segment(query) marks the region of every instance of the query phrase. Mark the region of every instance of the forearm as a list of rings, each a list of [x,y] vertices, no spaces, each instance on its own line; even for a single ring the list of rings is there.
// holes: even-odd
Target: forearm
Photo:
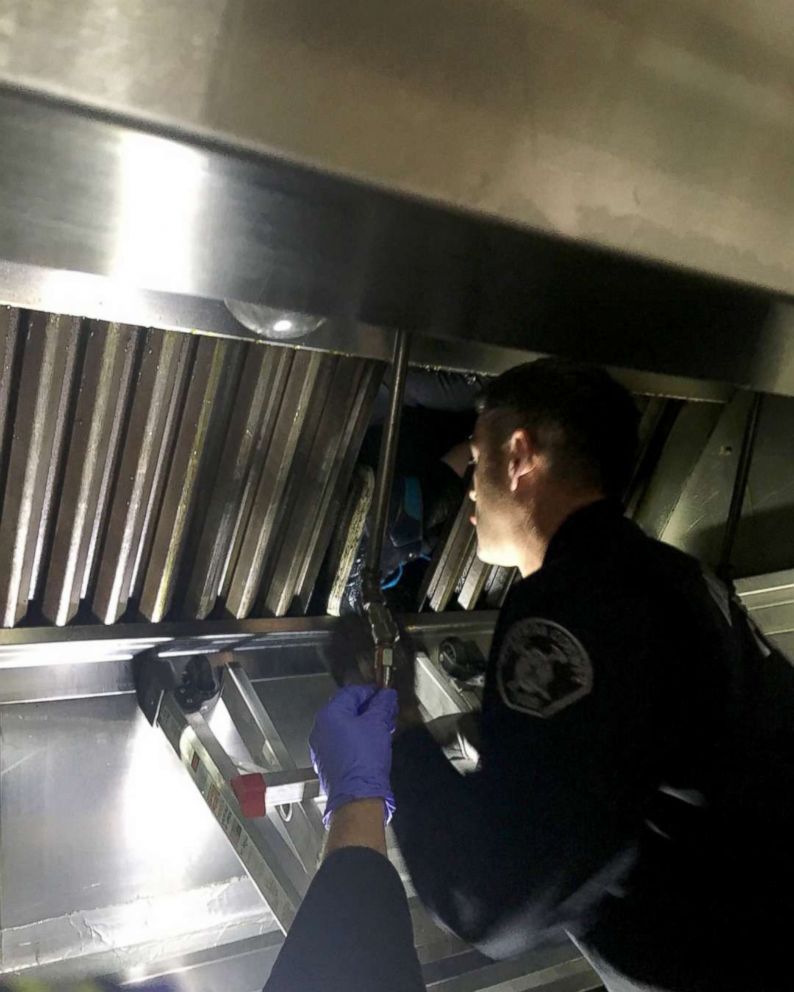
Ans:
[[[366,799],[348,803],[337,810],[332,817],[325,853],[326,857],[338,850],[348,847],[358,847],[369,848],[385,856],[386,848],[384,817],[384,801],[379,799]]]

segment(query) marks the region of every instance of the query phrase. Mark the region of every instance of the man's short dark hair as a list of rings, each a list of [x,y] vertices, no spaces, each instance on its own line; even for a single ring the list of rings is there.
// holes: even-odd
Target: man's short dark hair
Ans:
[[[488,383],[478,399],[477,408],[480,413],[495,410],[514,413],[511,419],[512,429],[523,428],[530,432],[537,444],[548,454],[552,469],[567,479],[598,488],[607,495],[619,499],[624,496],[633,471],[637,449],[638,409],[630,393],[603,369],[557,358],[544,358],[514,367]]]

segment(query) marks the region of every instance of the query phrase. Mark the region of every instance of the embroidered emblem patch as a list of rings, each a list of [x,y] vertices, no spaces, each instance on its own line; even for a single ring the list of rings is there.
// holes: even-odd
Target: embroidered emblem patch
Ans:
[[[498,687],[504,703],[511,709],[540,717],[550,717],[588,694],[592,688],[592,665],[585,649],[575,636],[559,624],[541,618],[530,618],[516,622],[509,630],[502,643],[497,673]]]

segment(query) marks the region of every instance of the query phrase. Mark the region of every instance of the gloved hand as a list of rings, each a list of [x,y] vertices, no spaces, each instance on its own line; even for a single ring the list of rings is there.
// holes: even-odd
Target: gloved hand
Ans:
[[[360,799],[379,798],[384,799],[386,822],[390,821],[395,805],[390,785],[392,737],[398,707],[396,691],[389,689],[378,689],[373,685],[353,685],[342,688],[318,714],[309,739],[312,764],[318,775],[321,788],[328,798],[324,821],[327,828],[332,813],[347,803]]]

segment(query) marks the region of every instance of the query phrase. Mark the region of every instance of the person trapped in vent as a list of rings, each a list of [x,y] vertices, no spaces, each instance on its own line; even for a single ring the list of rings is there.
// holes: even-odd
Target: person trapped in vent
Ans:
[[[486,674],[480,730],[480,766],[472,774],[460,775],[421,720],[416,703],[405,697],[393,749],[394,830],[417,893],[438,920],[493,958],[508,957],[566,933],[581,948],[610,992],[782,992],[794,987],[788,949],[794,902],[794,666],[756,631],[735,596],[692,558],[647,536],[625,517],[621,503],[636,459],[638,414],[631,396],[602,370],[547,358],[517,367],[488,384],[482,397],[470,450],[475,464],[472,492],[479,558],[488,563],[518,568],[521,574],[499,615]]]

